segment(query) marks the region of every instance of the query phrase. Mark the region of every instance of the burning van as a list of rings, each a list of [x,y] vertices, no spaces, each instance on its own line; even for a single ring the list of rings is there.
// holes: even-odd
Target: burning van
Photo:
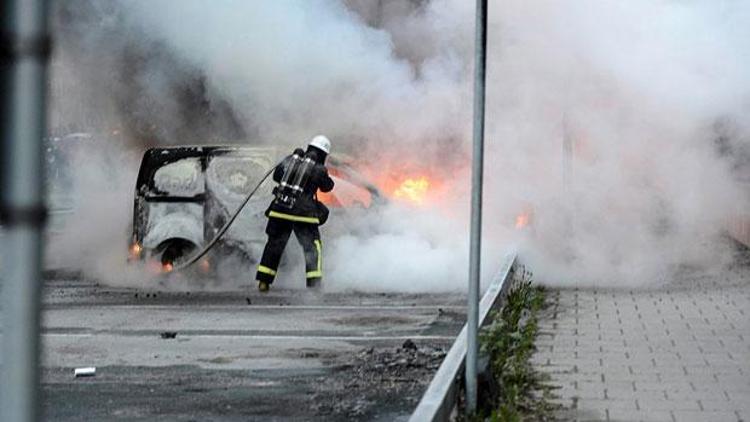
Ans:
[[[144,153],[137,179],[135,190],[132,237],[129,250],[129,261],[144,261],[148,267],[160,272],[166,272],[201,249],[213,239],[263,177],[289,152],[278,148],[225,146],[151,148]],[[265,240],[265,211],[271,200],[274,183],[269,177],[260,187],[210,253],[196,264],[197,269],[208,273],[229,265],[239,265],[246,269],[259,260]],[[350,165],[345,157],[334,155],[328,157],[327,166],[336,184],[334,191],[319,198],[331,208],[331,229],[336,230],[337,215],[376,206],[383,200],[377,188],[366,180]]]

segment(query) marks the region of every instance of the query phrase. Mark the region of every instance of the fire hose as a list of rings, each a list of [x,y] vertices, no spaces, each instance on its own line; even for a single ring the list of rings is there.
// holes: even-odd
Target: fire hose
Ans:
[[[209,242],[199,251],[191,257],[178,265],[173,266],[172,272],[180,271],[185,269],[194,264],[209,252],[226,232],[239,215],[244,208],[260,187],[273,172],[283,161],[283,159],[269,169],[250,193],[245,197],[243,201],[231,217],[221,228],[214,238]]]

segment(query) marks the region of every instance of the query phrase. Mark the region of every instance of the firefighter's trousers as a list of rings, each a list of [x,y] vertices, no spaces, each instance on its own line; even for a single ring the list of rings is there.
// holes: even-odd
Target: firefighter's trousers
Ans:
[[[268,238],[256,275],[256,280],[272,283],[275,278],[281,257],[292,231],[303,248],[304,252],[306,268],[306,277],[308,286],[316,285],[322,279],[322,246],[318,224],[291,221],[284,219],[269,217],[266,229]]]

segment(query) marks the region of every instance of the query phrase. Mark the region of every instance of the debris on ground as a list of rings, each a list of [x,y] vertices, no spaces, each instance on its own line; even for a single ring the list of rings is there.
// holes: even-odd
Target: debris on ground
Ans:
[[[409,406],[415,406],[446,355],[445,348],[426,345],[419,347],[409,338],[400,347],[378,348],[370,347],[361,351],[349,362],[339,367],[345,376],[327,377],[320,382],[328,385],[320,390],[326,393],[315,393],[313,409],[318,415],[345,415],[351,418],[357,418],[374,416],[378,409],[377,403],[387,403],[407,401]]]
[[[403,343],[402,348],[403,349],[408,350],[412,350],[416,351],[418,349],[416,345],[411,339],[408,339]]]

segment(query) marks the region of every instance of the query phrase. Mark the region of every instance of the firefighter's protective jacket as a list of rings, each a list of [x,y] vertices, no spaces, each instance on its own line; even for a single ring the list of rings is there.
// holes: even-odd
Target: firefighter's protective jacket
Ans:
[[[324,224],[328,216],[328,210],[326,206],[317,200],[316,194],[318,190],[325,192],[330,192],[334,186],[334,182],[328,173],[327,169],[321,162],[322,160],[316,155],[314,155],[315,165],[310,171],[310,175],[302,193],[296,201],[292,209],[288,209],[282,205],[278,204],[276,200],[273,201],[266,212],[266,216],[270,218],[277,218],[297,222],[317,224]],[[283,162],[276,167],[273,174],[273,181],[280,183],[286,167],[290,165],[293,159],[291,154],[285,158]]]

